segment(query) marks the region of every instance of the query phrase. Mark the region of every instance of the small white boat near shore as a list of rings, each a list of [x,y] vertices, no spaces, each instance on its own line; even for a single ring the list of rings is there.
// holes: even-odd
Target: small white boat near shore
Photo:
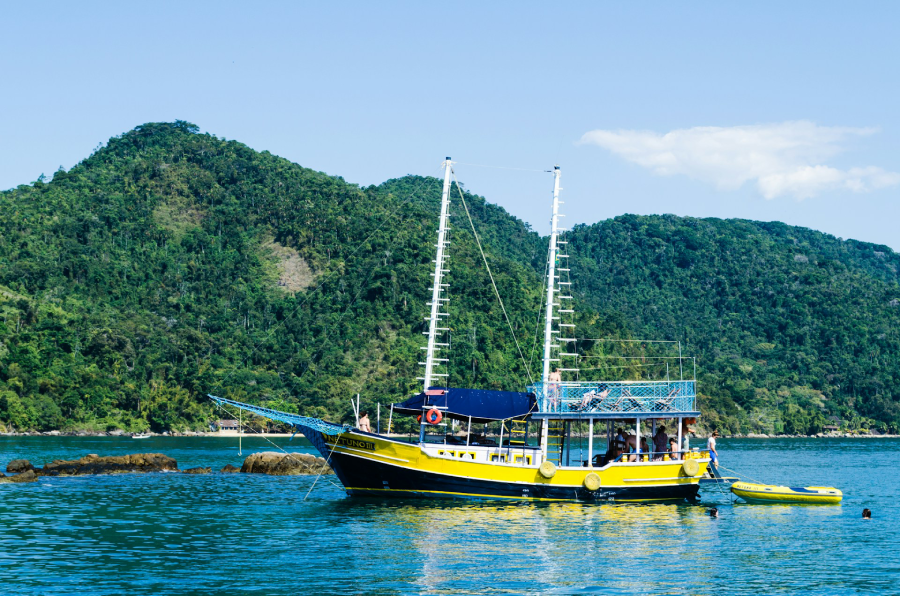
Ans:
[[[152,435],[149,433],[139,433],[137,434],[133,434],[131,438],[134,439],[146,439],[151,437]]]

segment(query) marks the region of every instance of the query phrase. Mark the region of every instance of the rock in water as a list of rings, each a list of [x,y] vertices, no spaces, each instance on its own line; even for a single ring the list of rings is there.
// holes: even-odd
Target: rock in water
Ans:
[[[183,470],[183,473],[188,474],[207,474],[211,473],[211,467],[195,467]]]
[[[251,473],[275,475],[333,474],[333,472],[323,458],[318,458],[310,454],[269,452],[254,453],[246,458],[240,471],[244,473]]]
[[[241,468],[239,468],[231,464],[227,464],[219,471],[222,473],[237,473],[241,472]]]
[[[37,475],[33,469],[29,469],[14,476],[0,478],[0,483],[25,483],[37,481]]]
[[[23,459],[14,459],[7,465],[6,472],[16,474],[24,472],[28,470],[34,470],[34,466],[27,460]]]
[[[147,453],[145,454],[133,454],[121,456],[106,456],[102,457],[92,454],[77,460],[56,460],[46,465],[40,472],[40,476],[66,476],[136,472],[144,473],[149,472],[178,471],[176,460],[172,458],[159,453]]]

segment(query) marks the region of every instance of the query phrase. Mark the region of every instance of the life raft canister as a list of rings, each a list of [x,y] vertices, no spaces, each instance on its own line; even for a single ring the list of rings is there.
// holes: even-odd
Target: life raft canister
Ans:
[[[699,463],[694,459],[686,459],[682,465],[682,470],[685,475],[691,477],[696,476],[699,472]]]
[[[557,469],[555,464],[549,460],[545,460],[539,467],[539,473],[544,477],[548,479],[552,478],[556,473]]]
[[[584,480],[583,484],[587,490],[593,492],[599,489],[601,485],[601,480],[598,474],[592,472],[587,474]]]
[[[442,415],[440,411],[435,408],[431,408],[426,414],[425,420],[430,424],[435,425],[440,423],[442,419]]]

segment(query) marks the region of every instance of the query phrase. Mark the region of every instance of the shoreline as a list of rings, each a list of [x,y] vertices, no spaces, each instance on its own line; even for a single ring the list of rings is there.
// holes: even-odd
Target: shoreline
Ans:
[[[836,433],[832,432],[813,435],[770,435],[753,433],[719,436],[720,439],[846,439],[900,439],[900,434],[868,434]],[[235,431],[220,431],[212,432],[186,431],[179,432],[149,433],[151,438],[182,437],[213,438],[250,438],[254,437],[277,438],[297,436],[305,438],[302,433],[242,433]],[[112,437],[131,438],[133,434],[122,431],[103,432],[99,431],[27,431],[23,432],[0,432],[0,437],[21,437],[25,436],[40,437]],[[408,433],[393,433],[384,436],[391,438],[408,437]],[[698,440],[709,438],[708,436],[697,434],[691,437]]]

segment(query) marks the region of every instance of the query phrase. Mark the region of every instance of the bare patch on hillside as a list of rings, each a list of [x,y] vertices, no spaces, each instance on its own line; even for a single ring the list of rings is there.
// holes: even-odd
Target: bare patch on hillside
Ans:
[[[13,300],[17,300],[28,299],[28,297],[22,294],[13,291],[5,286],[0,285],[0,298],[3,298]]]
[[[308,264],[295,249],[281,245],[273,240],[269,240],[263,244],[263,248],[269,250],[274,257],[278,278],[277,285],[290,293],[295,293],[303,290],[312,285],[315,276]]]
[[[188,201],[180,197],[178,198],[173,198],[165,202],[161,203],[154,209],[152,214],[155,222],[162,227],[172,232],[177,236],[183,235],[190,228],[199,226],[204,216],[203,212]]]

